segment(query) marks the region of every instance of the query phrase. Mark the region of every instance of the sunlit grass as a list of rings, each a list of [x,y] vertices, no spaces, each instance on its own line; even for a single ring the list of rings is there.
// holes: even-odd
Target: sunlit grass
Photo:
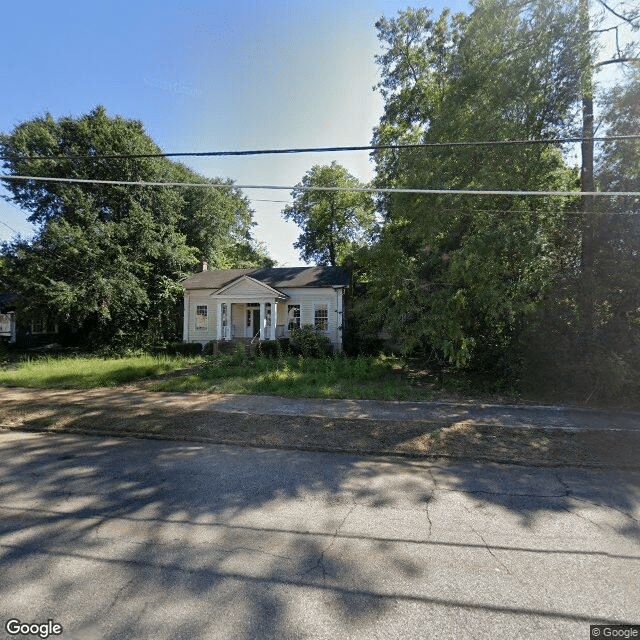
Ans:
[[[115,358],[71,357],[46,357],[23,362],[13,368],[0,370],[0,384],[11,386],[55,388],[87,388],[119,385],[144,378],[157,376],[190,365],[203,359],[181,356],[162,356],[142,355],[134,357]]]
[[[287,397],[340,398],[401,400],[417,400],[430,398],[428,392],[415,387],[402,375],[399,360],[388,357],[351,357],[308,358],[288,356],[277,359],[262,357],[251,359],[243,358],[236,354],[218,356],[211,359],[206,366],[193,375],[161,381],[152,385],[150,389],[157,391],[204,391],[241,394],[272,395]]]

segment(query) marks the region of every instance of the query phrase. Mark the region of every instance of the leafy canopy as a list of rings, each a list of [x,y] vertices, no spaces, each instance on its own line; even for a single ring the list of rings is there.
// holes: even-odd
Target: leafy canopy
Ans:
[[[317,165],[311,168],[292,192],[293,203],[283,209],[283,217],[288,220],[293,220],[303,231],[294,245],[299,251],[304,262],[335,266],[344,263],[345,259],[358,247],[368,242],[374,221],[374,210],[372,196],[367,192],[314,190],[313,187],[329,187],[360,188],[365,187],[342,166],[333,161],[331,165]]]
[[[5,185],[11,194],[9,199],[30,214],[28,219],[39,227],[34,237],[2,245],[6,263],[2,274],[7,286],[20,296],[25,312],[57,319],[73,330],[80,330],[94,344],[137,345],[174,338],[176,330],[176,307],[181,295],[180,279],[186,276],[198,260],[207,260],[214,266],[257,266],[270,261],[251,241],[252,212],[245,196],[228,181],[223,189],[145,187],[9,180]],[[141,122],[108,115],[102,106],[79,118],[65,117],[55,120],[49,113],[18,125],[11,133],[0,136],[5,171],[12,174],[108,180],[201,182],[206,180],[186,167],[163,158],[99,158],[94,156],[133,154],[158,154],[161,150],[146,133]],[[36,155],[51,159],[31,159]]]
[[[457,367],[493,368],[506,360],[523,324],[558,274],[573,268],[576,248],[575,230],[565,217],[566,199],[547,197],[542,198],[391,194],[378,199],[378,209],[385,222],[378,241],[364,259],[364,276],[368,281],[368,292],[361,311],[366,328],[389,332],[404,352],[419,349]],[[428,9],[400,11],[396,18],[382,18],[376,25],[385,51],[377,58],[382,75],[378,87],[385,101],[383,115],[374,133],[374,144],[541,138],[571,125],[582,71],[574,49],[576,45],[577,3],[546,0],[477,0],[470,15],[442,13],[436,20]],[[577,184],[575,172],[566,167],[559,149],[545,145],[503,147],[448,147],[414,150],[376,150],[376,184],[385,186],[488,190],[567,190]]]

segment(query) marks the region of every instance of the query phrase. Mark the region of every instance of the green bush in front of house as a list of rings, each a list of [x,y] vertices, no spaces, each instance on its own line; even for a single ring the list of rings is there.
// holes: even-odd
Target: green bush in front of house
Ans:
[[[174,342],[175,343],[170,343],[166,346],[165,351],[167,354],[174,355],[183,355],[187,356],[200,354],[202,351],[202,346],[200,343],[196,343]]]
[[[333,351],[331,343],[328,337],[317,332],[313,325],[306,324],[299,328],[294,328],[291,332],[291,345],[293,353],[305,357],[310,357],[319,358],[331,355]]]
[[[213,340],[204,345],[202,350],[201,355],[206,356],[210,356],[215,355],[219,352],[218,345],[218,341]]]
[[[220,340],[222,341],[218,341],[218,350],[220,354],[225,354],[229,355],[234,353],[236,349],[236,344],[231,341]]]
[[[259,343],[257,350],[258,355],[276,359],[282,357],[283,353],[283,349],[279,340],[268,340]]]

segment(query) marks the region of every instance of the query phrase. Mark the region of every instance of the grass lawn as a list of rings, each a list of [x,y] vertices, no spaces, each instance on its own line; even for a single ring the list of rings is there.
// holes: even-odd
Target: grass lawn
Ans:
[[[146,388],[156,391],[214,391],[224,393],[274,395],[289,397],[373,399],[394,400],[418,400],[429,399],[433,396],[431,390],[414,385],[402,371],[402,363],[397,358],[360,356],[355,358],[341,356],[317,359],[291,356],[285,356],[278,359],[263,357],[247,359],[236,354],[219,356],[210,360],[200,369],[194,373],[150,384]]]
[[[200,362],[204,362],[202,358],[179,356],[161,356],[144,355],[135,357],[114,358],[80,357],[47,357],[26,361],[0,369],[0,384],[10,386],[72,389],[111,386],[116,386],[144,378],[157,376]]]
[[[371,399],[389,400],[432,400],[443,393],[466,396],[476,393],[495,393],[495,389],[484,389],[462,377],[438,381],[434,374],[418,369],[396,357],[384,356],[371,356],[314,358],[288,355],[276,359],[263,356],[248,358],[239,350],[232,354],[209,357],[174,355],[157,356],[147,355],[117,358],[50,356],[0,366],[0,386],[76,389],[117,386],[132,383],[151,391],[192,392],[211,392],[284,396],[289,397]]]

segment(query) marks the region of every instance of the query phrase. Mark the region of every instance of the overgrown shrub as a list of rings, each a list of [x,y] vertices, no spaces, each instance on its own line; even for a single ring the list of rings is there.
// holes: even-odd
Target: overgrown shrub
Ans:
[[[318,358],[330,355],[332,354],[332,346],[330,340],[325,336],[317,332],[313,325],[307,324],[299,328],[294,328],[291,332],[291,340],[295,350],[304,357],[314,357]]]
[[[271,358],[279,358],[282,356],[283,352],[280,342],[277,340],[268,340],[259,343],[257,350],[258,355],[259,355]]]
[[[632,318],[626,318],[616,323],[615,318],[608,321],[599,317],[594,333],[587,338],[581,333],[577,306],[574,301],[551,300],[540,310],[522,336],[520,348],[521,360],[520,378],[523,391],[553,401],[620,406],[628,408],[638,408],[640,395],[640,328],[635,325]]]
[[[173,343],[169,343],[166,348],[166,353],[176,355],[197,355],[201,353],[202,349],[202,345],[196,342],[192,343],[178,342]]]
[[[280,346],[282,354],[285,355],[289,354],[291,351],[291,342],[289,337],[281,337],[277,339],[277,341]]]
[[[228,341],[218,341],[218,349],[220,354],[225,354],[229,355],[234,353],[236,346],[234,342]]]
[[[9,359],[9,349],[7,344],[2,340],[0,340],[0,362],[2,362]]]
[[[235,347],[233,352],[232,361],[233,365],[241,365],[246,362],[248,358],[247,353],[247,349],[244,344],[239,342],[235,343]]]
[[[207,356],[215,355],[218,351],[218,341],[213,340],[208,342],[202,349],[202,355]]]

